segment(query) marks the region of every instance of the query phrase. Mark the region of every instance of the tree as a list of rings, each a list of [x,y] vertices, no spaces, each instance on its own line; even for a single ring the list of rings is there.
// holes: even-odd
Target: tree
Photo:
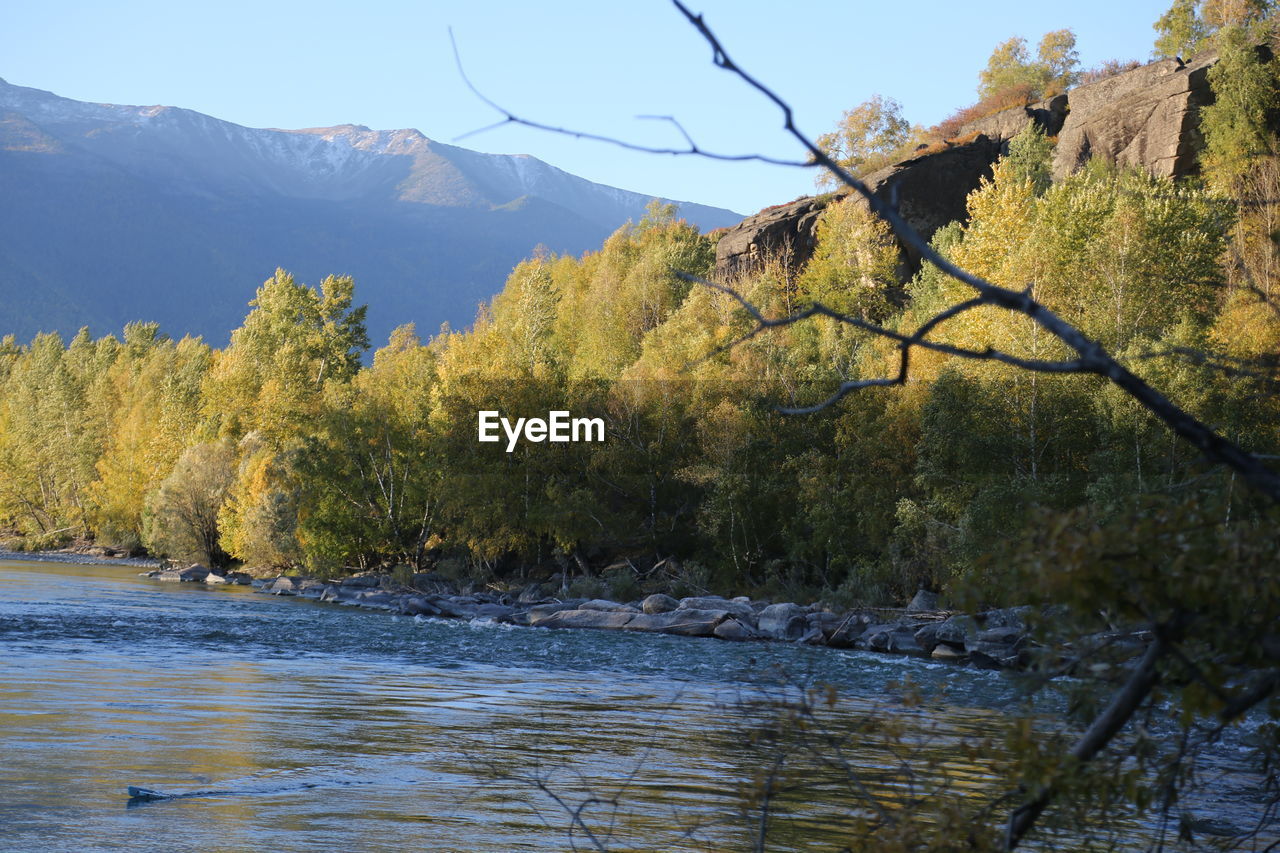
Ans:
[[[430,424],[432,386],[435,382],[435,352],[419,340],[412,324],[395,329],[387,346],[375,353],[372,368],[360,372],[352,383],[330,387],[323,414],[308,437],[299,463],[304,494],[297,535],[309,566],[328,569],[354,565],[363,567],[386,557],[423,569],[428,540],[435,534],[440,494],[441,463],[437,455],[440,443]]]
[[[1175,0],[1172,6],[1153,26],[1158,35],[1153,51],[1154,57],[1168,59],[1181,56],[1189,57],[1201,50],[1209,33],[1209,29],[1200,16],[1198,8],[1202,0]]]
[[[895,157],[904,153],[914,138],[919,135],[919,129],[914,127],[903,117],[901,104],[896,100],[876,94],[858,106],[845,112],[833,131],[818,137],[817,145],[834,160],[840,163],[853,174],[865,175],[892,162]],[[819,186],[835,186],[835,182],[824,172],[818,179]]]
[[[1063,92],[1077,81],[1078,54],[1075,49],[1075,35],[1070,29],[1047,32],[1038,45],[1036,61],[1030,60],[1025,38],[1013,37],[997,46],[988,60],[987,67],[980,72],[979,97],[983,100],[995,100],[1010,93],[1020,93],[1028,103]]]
[[[186,450],[149,500],[144,539],[148,547],[157,553],[201,561],[211,567],[224,566],[228,556],[221,546],[219,515],[234,478],[235,450],[226,440],[194,445]]]
[[[108,381],[114,401],[111,432],[96,464],[97,479],[88,487],[93,532],[100,542],[128,549],[139,547],[144,539],[144,516],[148,494],[170,473],[180,455],[200,433],[200,388],[211,361],[211,349],[197,339],[185,338],[177,344],[160,334],[154,324],[132,324],[125,329],[123,354],[110,369]]]
[[[702,284],[735,298],[755,323],[740,343],[769,330],[784,329],[814,317],[827,317],[895,344],[901,362],[890,375],[846,380],[825,403],[801,411],[820,410],[861,389],[906,384],[913,354],[928,351],[970,361],[997,363],[1040,374],[1093,376],[1134,401],[1213,462],[1223,464],[1273,507],[1280,502],[1280,478],[1258,457],[1180,407],[1122,363],[1101,344],[1039,301],[1032,288],[1018,289],[999,285],[958,265],[923,240],[904,220],[891,201],[880,197],[797,129],[789,103],[737,65],[704,19],[676,0],[675,5],[711,48],[714,65],[733,74],[780,108],[786,129],[807,150],[812,161],[832,171],[890,225],[900,240],[971,295],[939,309],[910,332],[895,330],[817,303],[782,317],[769,317],[743,295],[723,284],[701,280]],[[1153,790],[1130,773],[1119,774],[1120,785],[1111,784],[1125,757],[1139,756],[1148,743],[1141,736],[1120,750],[1121,764],[1110,764],[1104,759],[1128,724],[1141,710],[1158,708],[1163,695],[1156,689],[1162,678],[1189,674],[1207,687],[1180,693],[1184,734],[1199,719],[1216,718],[1220,728],[1274,695],[1280,682],[1274,663],[1222,649],[1232,661],[1231,674],[1219,668],[1207,679],[1189,652],[1204,661],[1211,660],[1216,643],[1211,635],[1189,633],[1205,593],[1200,572],[1160,587],[1159,607],[1150,607],[1123,586],[1099,581],[1078,586],[1092,605],[1111,602],[1150,632],[1151,640],[1138,660],[1107,670],[1116,680],[1110,699],[1096,708],[1082,735],[1069,744],[1058,742],[1061,757],[1047,759],[1030,724],[1016,746],[1026,761],[1016,773],[1023,785],[1011,795],[1022,802],[1011,812],[1002,845],[1009,850],[1019,845],[1056,798],[1084,797],[1091,788],[1144,805]],[[972,313],[991,309],[1023,315],[1062,349],[1063,356],[1025,357],[991,347],[975,348],[930,340],[932,332]],[[1261,557],[1249,560],[1244,582],[1232,587],[1231,604],[1206,622],[1211,626],[1235,625],[1230,610],[1243,607],[1252,624],[1272,624],[1280,613],[1271,594],[1258,594],[1275,586],[1261,572],[1278,547],[1266,524],[1236,531]],[[1182,545],[1177,532],[1187,529],[1185,520],[1171,520],[1164,529],[1171,532],[1173,548],[1151,561],[1140,547],[1133,552],[1145,568],[1176,559],[1179,566],[1197,564]],[[1022,63],[1015,43],[1007,52],[1012,60],[993,62],[993,72]],[[1175,754],[1167,766],[1175,796],[1182,758]],[[1002,796],[978,811],[975,819],[985,825],[990,811],[1006,799]],[[1224,580],[1225,563],[1215,562],[1214,582]],[[1104,543],[1106,536],[1086,534],[1086,541]],[[687,153],[707,155],[691,142]],[[951,826],[956,816],[950,813],[941,823]],[[955,849],[944,839],[937,849]],[[521,120],[504,110],[508,121]],[[1121,530],[1135,530],[1131,521]]]
[[[358,371],[361,354],[369,347],[365,324],[366,306],[354,306],[354,281],[348,276],[329,276],[321,282],[319,291],[298,282],[287,272],[280,269],[259,288],[243,325],[232,333],[230,346],[220,353],[209,375],[203,395],[209,410],[209,417],[219,424],[220,434],[236,439],[256,429],[276,443],[286,442],[297,436],[318,409],[326,383],[348,381]]]
[[[1214,103],[1203,108],[1203,130],[1205,138],[1204,166],[1209,179],[1219,190],[1229,194],[1239,193],[1248,174],[1259,164],[1278,155],[1272,130],[1280,116],[1280,60],[1258,51],[1258,35],[1247,26],[1231,26],[1219,31],[1213,40],[1221,57],[1208,74],[1215,96]]]

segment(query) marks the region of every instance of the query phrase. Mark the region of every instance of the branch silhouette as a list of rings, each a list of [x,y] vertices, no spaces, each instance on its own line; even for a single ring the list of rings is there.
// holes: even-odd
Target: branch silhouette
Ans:
[[[909,335],[816,303],[784,316],[770,319],[734,288],[677,270],[676,276],[731,296],[756,323],[749,332],[713,350],[707,358],[740,345],[769,330],[787,326],[815,317],[826,317],[896,343],[901,354],[895,375],[845,382],[826,400],[812,407],[781,410],[795,414],[819,412],[859,389],[900,385],[907,381],[912,351],[917,347],[971,360],[994,361],[1032,372],[1094,375],[1108,380],[1214,463],[1225,465],[1276,503],[1280,503],[1280,476],[1253,454],[1188,413],[1118,361],[1101,345],[1032,296],[1032,291],[1002,287],[960,267],[938,252],[900,213],[893,184],[881,196],[837,162],[797,127],[792,106],[772,89],[737,64],[701,14],[696,14],[681,0],[671,2],[711,49],[713,65],[735,76],[775,106],[782,115],[783,129],[801,145],[808,157],[800,162],[758,155],[725,155],[703,150],[673,117],[648,117],[670,121],[688,142],[685,148],[654,148],[612,137],[549,125],[519,117],[476,90],[457,61],[464,81],[476,96],[504,116],[495,126],[516,124],[647,153],[697,156],[720,160],[748,160],[802,167],[821,166],[866,202],[869,210],[888,224],[904,247],[975,292],[974,296],[936,313]],[[995,349],[974,350],[929,340],[927,336],[948,321],[983,306],[997,307],[1029,318],[1076,353],[1074,359],[1054,361],[1023,359]],[[1169,622],[1153,624],[1155,639],[1111,700],[1070,750],[1071,759],[1084,764],[1099,755],[1146,703],[1159,680],[1160,669],[1183,625],[1184,613]],[[1056,795],[1052,783],[1026,798],[1009,816],[1005,839],[1006,850],[1016,848]],[[1271,671],[1232,701],[1223,712],[1224,723],[1238,717],[1280,690],[1280,676]]]
[[[734,75],[773,104],[783,116],[783,128],[807,152],[807,160],[786,160],[758,154],[724,154],[701,149],[674,118],[669,119],[689,143],[684,148],[661,148],[632,143],[616,137],[551,125],[519,116],[482,93],[468,78],[451,31],[450,36],[460,77],[477,98],[503,116],[502,120],[465,136],[513,124],[648,153],[697,156],[715,160],[754,161],[805,168],[823,167],[866,202],[870,210],[889,225],[902,244],[945,274],[975,290],[977,296],[935,316],[912,335],[904,335],[816,304],[781,319],[768,319],[733,289],[675,271],[686,279],[730,294],[757,321],[757,329],[729,345],[733,347],[768,329],[788,325],[815,316],[824,316],[898,342],[903,354],[898,375],[846,383],[821,404],[803,409],[783,409],[794,414],[818,412],[861,388],[904,384],[910,349],[917,346],[964,358],[994,361],[1037,372],[1089,374],[1105,378],[1166,424],[1174,433],[1199,450],[1209,460],[1233,469],[1250,485],[1280,504],[1280,475],[1268,468],[1258,457],[1189,414],[1110,355],[1104,348],[1025,291],[1001,287],[960,267],[939,253],[899,212],[895,188],[891,185],[883,198],[826,153],[797,127],[793,109],[787,101],[736,63],[701,14],[696,14],[681,0],[671,2],[711,48],[713,65]],[[1074,360],[1052,362],[1023,359],[995,350],[968,350],[926,340],[924,335],[941,323],[980,304],[996,307],[1027,316],[1077,354]]]

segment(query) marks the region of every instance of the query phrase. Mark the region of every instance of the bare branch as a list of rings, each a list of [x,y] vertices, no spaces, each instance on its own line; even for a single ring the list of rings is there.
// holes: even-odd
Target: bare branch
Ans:
[[[756,327],[733,341],[717,347],[699,361],[705,360],[735,347],[769,329],[789,326],[812,317],[825,317],[899,343],[905,351],[914,346],[966,359],[995,361],[1038,372],[1061,373],[1095,373],[1090,364],[1081,359],[1066,361],[1051,361],[1021,358],[991,348],[977,350],[926,340],[924,336],[943,322],[974,308],[993,303],[985,297],[980,296],[955,305],[937,314],[910,336],[858,317],[834,310],[819,302],[815,302],[792,314],[779,318],[767,318],[748,300],[731,287],[674,269],[674,276],[689,282],[697,283],[730,295],[756,320]],[[866,387],[890,384],[901,384],[905,379],[905,368],[895,382],[868,381]]]
[[[1076,352],[1083,369],[1059,372],[1089,372],[1105,377],[1167,424],[1175,433],[1199,449],[1210,460],[1229,466],[1256,488],[1280,503],[1280,477],[1253,455],[1187,413],[1118,362],[1102,346],[1033,298],[1029,291],[1017,291],[994,284],[959,267],[938,253],[900,214],[894,204],[873,192],[866,184],[851,174],[796,127],[792,108],[780,96],[735,64],[701,15],[696,15],[680,0],[672,0],[676,7],[712,47],[714,65],[735,75],[778,107],[784,118],[784,128],[808,151],[811,158],[864,198],[871,211],[887,222],[903,244],[947,275],[973,288],[985,302],[1029,317]],[[1025,368],[1029,365],[990,355],[984,357]]]
[[[759,162],[773,165],[808,168],[817,167],[817,163],[773,157],[756,153],[730,154],[705,150],[697,145],[674,118],[666,117],[644,116],[639,118],[667,118],[675,125],[689,144],[684,148],[657,147],[641,145],[616,137],[547,124],[518,116],[500,105],[484,94],[475,86],[466,74],[451,27],[449,33],[457,69],[465,85],[482,102],[503,116],[502,120],[455,137],[457,141],[510,124],[514,124],[570,137],[599,142],[634,151],[653,154],[678,155],[691,155],[728,162]]]
[[[1070,756],[1078,762],[1088,762],[1114,738],[1147,698],[1158,679],[1157,665],[1169,648],[1169,643],[1165,638],[1165,631],[1157,629],[1154,640],[1124,685],[1116,694],[1106,709],[1099,715],[1071,749]],[[1041,791],[1036,797],[1013,811],[1008,822],[1005,845],[1006,850],[1014,850],[1051,801],[1055,792],[1051,786]]]

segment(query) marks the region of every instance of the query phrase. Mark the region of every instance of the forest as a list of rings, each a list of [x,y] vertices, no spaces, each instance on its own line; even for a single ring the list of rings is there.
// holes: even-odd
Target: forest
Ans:
[[[281,270],[264,283],[226,349],[166,337],[154,323],[132,323],[118,336],[2,340],[0,358],[0,526],[9,547],[39,550],[79,541],[184,560],[332,574],[405,564],[482,586],[557,575],[584,593],[633,597],[652,589],[821,597],[849,604],[899,604],[919,589],[989,588],[1057,519],[1124,528],[1156,504],[1213,513],[1234,524],[1258,524],[1269,511],[1230,471],[1210,464],[1131,399],[1097,377],[1036,374],[996,362],[918,351],[902,388],[864,390],[812,415],[779,411],[822,401],[843,381],[892,374],[899,354],[893,342],[823,317],[752,336],[753,322],[731,295],[688,280],[711,275],[716,243],[659,204],[581,258],[539,252],[513,269],[503,290],[466,331],[400,328],[371,356],[355,281],[334,275],[311,287]],[[1203,111],[1202,176],[1175,182],[1097,162],[1056,184],[1048,179],[1054,141],[1028,126],[968,203],[968,220],[939,230],[932,245],[958,265],[1001,285],[1027,289],[1203,422],[1263,458],[1280,453],[1276,385],[1280,311],[1271,293],[1276,275],[1280,67],[1257,46],[1271,31],[1264,7],[1228,13],[1179,2],[1159,23],[1158,55],[1211,46],[1222,54],[1211,75],[1217,102]],[[799,271],[779,260],[727,284],[767,315],[780,316],[816,302],[904,333],[966,296],[963,285],[927,265],[904,284],[890,229],[848,198],[825,209],[813,258]],[[1019,38],[998,47],[981,79],[979,111],[1042,97],[1078,82],[1070,31],[1048,34],[1033,60]],[[856,171],[929,137],[877,96],[821,142]],[[937,328],[934,341],[1037,359],[1061,358],[1064,348],[1029,320],[984,307]],[[604,443],[491,445],[475,441],[478,410],[538,417],[553,409],[605,419]]]

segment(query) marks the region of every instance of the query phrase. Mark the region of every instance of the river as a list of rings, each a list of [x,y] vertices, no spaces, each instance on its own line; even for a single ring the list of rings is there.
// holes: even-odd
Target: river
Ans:
[[[250,851],[503,851],[593,849],[586,830],[610,850],[749,850],[761,815],[746,805],[740,790],[778,755],[760,735],[771,713],[760,700],[799,695],[786,685],[832,683],[844,697],[828,724],[875,710],[930,719],[935,744],[985,734],[1017,694],[1007,676],[914,659],[782,644],[740,644],[657,635],[533,629],[407,618],[230,588],[160,583],[138,576],[136,567],[0,561],[0,848],[11,850]],[[839,785],[814,779],[778,799],[771,813],[769,850],[837,849],[856,805]],[[901,707],[895,685],[906,677],[947,700],[922,709]],[[992,784],[985,768],[966,765],[958,753],[948,768],[953,786]],[[129,801],[127,786],[191,795],[155,802]],[[871,752],[855,759],[870,766],[893,764],[893,756]],[[903,795],[889,779],[879,793],[887,803]],[[581,826],[569,818],[583,803]]]

